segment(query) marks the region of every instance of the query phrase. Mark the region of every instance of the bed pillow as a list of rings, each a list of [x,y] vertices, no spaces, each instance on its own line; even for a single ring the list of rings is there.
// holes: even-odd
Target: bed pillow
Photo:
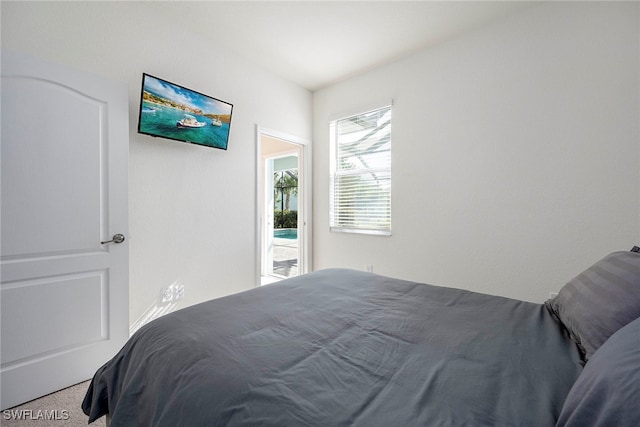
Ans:
[[[557,296],[545,303],[560,320],[567,329],[583,353],[584,359],[588,360],[601,345],[615,332],[640,316],[640,252],[614,252],[594,264],[567,283],[559,292]]]
[[[640,420],[640,352],[640,319],[636,319],[612,335],[594,354],[588,362],[567,396],[559,418],[556,427],[580,427],[584,426],[603,427],[613,426],[620,427],[638,427]]]

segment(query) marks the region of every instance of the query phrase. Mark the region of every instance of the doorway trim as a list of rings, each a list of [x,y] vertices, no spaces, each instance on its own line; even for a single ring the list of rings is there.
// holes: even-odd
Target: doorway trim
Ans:
[[[256,125],[256,237],[255,287],[261,286],[262,261],[263,253],[263,236],[265,225],[262,196],[263,190],[263,179],[265,172],[264,160],[262,153],[262,138],[266,136],[276,138],[288,143],[299,146],[300,150],[299,165],[299,186],[300,190],[298,215],[299,243],[299,274],[304,274],[312,270],[312,261],[311,211],[312,189],[311,180],[312,176],[311,165],[311,148],[310,141],[293,135]]]

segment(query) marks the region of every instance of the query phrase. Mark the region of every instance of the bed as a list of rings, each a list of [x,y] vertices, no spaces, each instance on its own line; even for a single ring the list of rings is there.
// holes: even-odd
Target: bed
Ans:
[[[451,288],[422,284],[346,269],[323,270],[179,310],[154,321],[137,331],[117,355],[96,371],[81,406],[91,422],[108,413],[110,426],[478,426],[639,425],[640,347],[640,252],[613,252],[566,284],[554,299],[538,304]],[[618,376],[598,389],[602,374],[613,370]],[[625,382],[621,392],[610,391]]]

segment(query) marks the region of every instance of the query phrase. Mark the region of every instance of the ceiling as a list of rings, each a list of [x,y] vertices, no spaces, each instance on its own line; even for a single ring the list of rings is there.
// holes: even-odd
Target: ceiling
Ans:
[[[524,1],[246,1],[163,1],[153,3],[154,10],[175,24],[187,28],[217,47],[227,49],[268,70],[313,91],[419,51],[500,18],[532,4]]]

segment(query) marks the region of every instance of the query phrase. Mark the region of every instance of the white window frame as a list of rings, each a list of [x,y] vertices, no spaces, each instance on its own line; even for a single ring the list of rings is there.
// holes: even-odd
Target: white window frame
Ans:
[[[367,109],[363,109],[358,113],[346,115],[331,119],[329,123],[330,143],[330,207],[329,212],[330,218],[329,225],[331,231],[387,236],[391,236],[391,132],[392,102],[387,102]],[[346,141],[349,136],[339,134],[340,122],[347,121],[355,122],[360,118],[364,118],[370,115],[388,109],[388,115],[381,116],[380,120],[388,119],[388,123],[380,121],[376,132],[371,132],[370,128],[362,133],[371,137],[352,141],[361,145],[363,149],[363,156],[376,151],[367,151],[367,145],[372,142],[381,141],[379,133],[383,133],[386,146],[383,152],[388,152],[385,161],[372,167],[362,162],[351,163],[349,168],[341,168],[340,162],[341,154],[339,146]],[[363,184],[363,188],[382,190],[384,197],[356,201],[355,193],[349,195],[349,190],[340,188],[341,179],[347,176],[364,178],[368,182]],[[360,208],[353,208],[353,204],[364,204],[371,203],[377,207],[373,211]],[[339,201],[348,201],[353,212],[338,211],[344,204]],[[370,222],[367,218],[373,218]]]

